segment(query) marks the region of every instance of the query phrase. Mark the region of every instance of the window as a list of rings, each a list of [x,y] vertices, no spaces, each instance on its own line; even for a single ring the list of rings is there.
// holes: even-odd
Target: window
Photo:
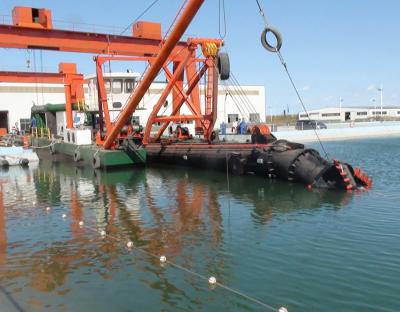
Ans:
[[[125,79],[125,93],[131,93],[133,91],[135,84],[135,79]]]
[[[136,124],[140,125],[140,117],[138,116],[132,116],[132,124]]]
[[[25,133],[29,132],[30,124],[30,119],[20,119],[20,131],[24,133]]]
[[[379,111],[373,111],[372,114],[375,115],[387,115],[387,111],[381,111],[383,112]]]
[[[106,92],[109,93],[110,93],[111,89],[111,81],[108,79],[106,79],[104,80],[105,84]]]
[[[249,121],[252,122],[260,122],[260,117],[259,113],[250,113],[249,116]]]
[[[115,79],[113,80],[112,81],[112,87],[113,93],[122,93],[123,88],[122,79]]]
[[[322,117],[335,117],[340,116],[340,113],[324,113],[323,112]]]
[[[398,112],[396,113],[400,115],[400,111],[396,111]]]
[[[122,107],[122,103],[120,102],[113,102],[113,108],[118,109]]]
[[[302,118],[307,117],[309,116],[306,114],[300,114],[300,117],[304,117]]]
[[[360,116],[366,116],[367,114],[367,112],[357,112],[357,115]]]
[[[239,119],[238,114],[228,114],[228,123],[233,123],[234,121],[238,121]]]

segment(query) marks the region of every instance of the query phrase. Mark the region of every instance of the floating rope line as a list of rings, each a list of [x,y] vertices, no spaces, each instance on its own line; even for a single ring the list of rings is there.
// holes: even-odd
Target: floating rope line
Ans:
[[[270,48],[275,50],[272,52],[276,52],[281,63],[290,81],[292,86],[294,89],[298,99],[306,113],[308,119],[311,120],[310,116],[307,110],[300,94],[288,69],[288,68],[287,64],[282,55],[280,51],[280,46],[279,44],[274,48],[270,47]],[[259,10],[259,12],[263,20],[265,28],[267,29],[271,29],[270,27],[263,9],[259,1],[260,0],[256,0]],[[317,132],[316,128],[312,127],[318,141],[324,153],[327,160],[329,159],[328,153],[327,152]],[[265,35],[267,34],[266,32]]]
[[[124,245],[129,251],[136,250],[148,256],[155,258],[159,260],[161,266],[164,266],[166,264],[190,274],[208,282],[211,289],[217,286],[222,288],[262,307],[271,311],[288,312],[288,310],[284,307],[276,308],[256,298],[246,294],[240,291],[217,281],[216,277],[212,276],[207,277],[190,269],[176,263],[172,261],[167,259],[166,255],[159,255],[146,250],[141,247],[135,245],[131,240],[127,240]],[[125,239],[107,233],[103,230],[99,231],[95,226],[91,226],[87,224],[82,220],[77,222],[80,228],[89,230],[95,233],[99,234],[102,239],[108,238],[113,240],[119,243]],[[48,215],[52,211],[51,207],[46,207],[45,210]],[[61,217],[65,222],[67,219],[67,214],[63,213]]]

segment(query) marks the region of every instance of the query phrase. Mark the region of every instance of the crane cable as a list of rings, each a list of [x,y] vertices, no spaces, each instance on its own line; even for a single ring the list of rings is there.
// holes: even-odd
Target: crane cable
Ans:
[[[307,110],[300,94],[288,69],[287,64],[282,55],[280,51],[281,38],[278,38],[277,34],[274,31],[269,25],[266,16],[262,7],[259,1],[260,0],[256,0],[259,10],[259,12],[263,20],[265,28],[264,32],[262,34],[263,38],[265,34],[265,42],[267,47],[263,44],[265,48],[270,51],[277,53],[280,61],[294,89],[298,99],[306,113],[308,119],[311,120],[310,116]],[[269,30],[276,36],[277,40],[277,46],[273,48],[266,41],[266,35]],[[317,132],[316,128],[312,127],[319,143],[324,153],[327,160],[330,159],[327,152]],[[266,48],[270,47],[271,49]]]
[[[160,0],[154,0],[140,15],[125,28],[124,29],[120,34],[121,35],[122,35],[135,23],[144,15]]]
[[[219,25],[219,35],[221,39],[224,39],[226,37],[227,31],[226,15],[225,4],[225,0],[219,0],[218,14],[219,20],[218,27]],[[223,31],[222,29],[221,20],[223,20]],[[221,12],[221,7],[222,9],[222,15]]]

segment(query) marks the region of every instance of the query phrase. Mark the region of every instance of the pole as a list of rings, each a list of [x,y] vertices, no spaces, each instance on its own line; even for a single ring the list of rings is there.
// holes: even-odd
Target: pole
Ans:
[[[342,116],[341,118],[342,112],[342,102],[343,100],[340,96],[339,98],[339,107],[340,121],[342,121]]]
[[[178,19],[160,50],[159,53],[144,75],[143,78],[134,91],[130,100],[127,104],[125,109],[121,111],[120,115],[118,119],[106,139],[103,145],[104,149],[109,149],[112,145],[114,141],[121,129],[132,114],[143,97],[158,74],[160,70],[176,45],[184,33],[205,0],[190,0]]]
[[[380,117],[381,115],[381,121],[383,121],[383,86],[381,82],[380,93],[380,98],[381,112]]]

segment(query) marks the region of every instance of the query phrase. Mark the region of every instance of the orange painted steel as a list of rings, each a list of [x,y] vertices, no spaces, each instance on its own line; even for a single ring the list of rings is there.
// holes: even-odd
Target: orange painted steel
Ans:
[[[161,40],[107,34],[51,29],[44,29],[7,25],[0,25],[0,47],[9,48],[32,49],[39,49],[66,52],[72,52],[96,54],[120,55],[133,56],[152,56],[158,54]],[[179,60],[179,50],[187,46],[187,42],[179,42],[171,52],[171,55],[175,55]]]
[[[215,62],[218,51],[224,41],[220,39],[196,38],[190,38],[185,42],[179,40],[205,0],[187,0],[183,4],[165,41],[161,37],[161,25],[157,23],[139,22],[132,26],[132,36],[126,36],[54,29],[51,20],[51,11],[44,9],[38,9],[22,7],[16,7],[14,11],[13,25],[0,25],[0,47],[11,48],[40,49],[69,52],[88,53],[113,55],[113,60],[121,60],[131,56],[136,60],[146,61],[150,63],[150,67],[144,74],[143,78],[133,92],[128,103],[121,113],[115,124],[111,124],[101,67],[96,62],[96,70],[99,80],[98,86],[99,98],[99,116],[101,121],[99,128],[103,131],[103,114],[105,119],[106,135],[104,143],[104,148],[108,149],[114,146],[113,142],[122,128],[130,117],[159,72],[163,68],[168,82],[166,89],[172,90],[173,104],[173,111],[171,116],[157,116],[160,110],[158,106],[154,108],[146,127],[151,129],[152,125],[158,120],[164,122],[157,134],[157,140],[170,123],[180,119],[180,109],[185,102],[193,115],[183,117],[188,120],[195,120],[197,128],[201,127],[206,137],[210,136],[216,118],[217,92],[217,77],[216,72],[210,64]],[[65,93],[70,95],[67,100],[67,127],[72,127],[72,105],[76,91],[72,82],[71,88],[67,88],[67,80]],[[207,102],[204,115],[201,111],[199,81],[208,69],[206,86]],[[178,69],[189,55],[191,55],[179,77],[175,76]],[[205,58],[196,57],[196,49],[200,46]],[[173,64],[172,73],[168,69],[169,62]],[[184,85],[185,77],[188,85],[186,91]],[[206,62],[209,66],[203,66]]]
[[[18,6],[13,8],[12,15],[13,24],[17,26],[21,26],[35,28],[51,29],[53,27],[52,22],[51,11],[44,9],[39,9],[28,7],[22,7]]]
[[[0,82],[19,83],[47,83],[52,84],[50,83],[59,84],[64,83],[63,76],[58,73],[39,73],[27,72],[5,71],[0,71]]]
[[[149,67],[147,72],[144,74],[143,78],[134,91],[131,99],[119,117],[109,135],[106,139],[103,146],[105,149],[109,149],[112,145],[119,132],[130,117],[148,89],[154,80],[176,45],[184,33],[204,1],[205,0],[189,0],[186,7],[182,11],[181,15],[177,20],[175,25],[172,29],[153,63]]]
[[[198,83],[205,73],[207,69],[207,66],[203,65],[203,66],[192,78],[191,76],[192,80],[189,83],[188,89],[185,93],[184,96],[182,96],[180,101],[173,111],[171,115],[172,116],[176,115],[179,111],[179,110],[185,101],[189,96],[189,94],[193,95],[194,89],[195,91],[197,86],[198,88]],[[165,122],[161,128],[159,130],[155,139],[159,140],[162,134],[166,129],[168,126],[168,122]],[[144,145],[148,143],[149,139],[148,137],[144,137],[143,141]],[[151,126],[153,124],[149,124],[153,121],[149,120],[148,120],[146,128]],[[203,120],[197,120],[202,124]],[[191,111],[194,113],[196,112]]]
[[[106,129],[109,132],[112,127],[109,112],[108,104],[107,99],[107,93],[105,89],[104,84],[105,84],[102,69],[102,64],[104,63],[99,62],[95,56],[96,65],[97,85],[98,96],[99,114],[99,122],[102,126],[103,116],[103,112],[105,121]],[[104,131],[103,130],[101,126],[101,131]],[[102,112],[102,114],[99,113]]]
[[[168,95],[176,82],[179,81],[183,73],[185,67],[189,59],[190,55],[188,54],[185,60],[179,64],[179,65],[176,69],[176,71],[169,82],[167,86],[163,91],[157,103],[154,107],[152,112],[149,117],[149,121],[151,121],[155,119],[159,110],[164,104]],[[145,130],[144,137],[146,138],[145,142],[146,141],[150,134],[152,124],[148,126],[147,125]]]
[[[73,128],[72,105],[76,103],[84,103],[84,92],[83,87],[84,81],[84,77],[76,72],[76,64],[70,63],[59,63],[59,73],[29,72],[16,72],[6,71],[0,72],[0,82],[23,83],[32,83],[55,84],[63,84],[64,86],[66,105],[66,128]]]

